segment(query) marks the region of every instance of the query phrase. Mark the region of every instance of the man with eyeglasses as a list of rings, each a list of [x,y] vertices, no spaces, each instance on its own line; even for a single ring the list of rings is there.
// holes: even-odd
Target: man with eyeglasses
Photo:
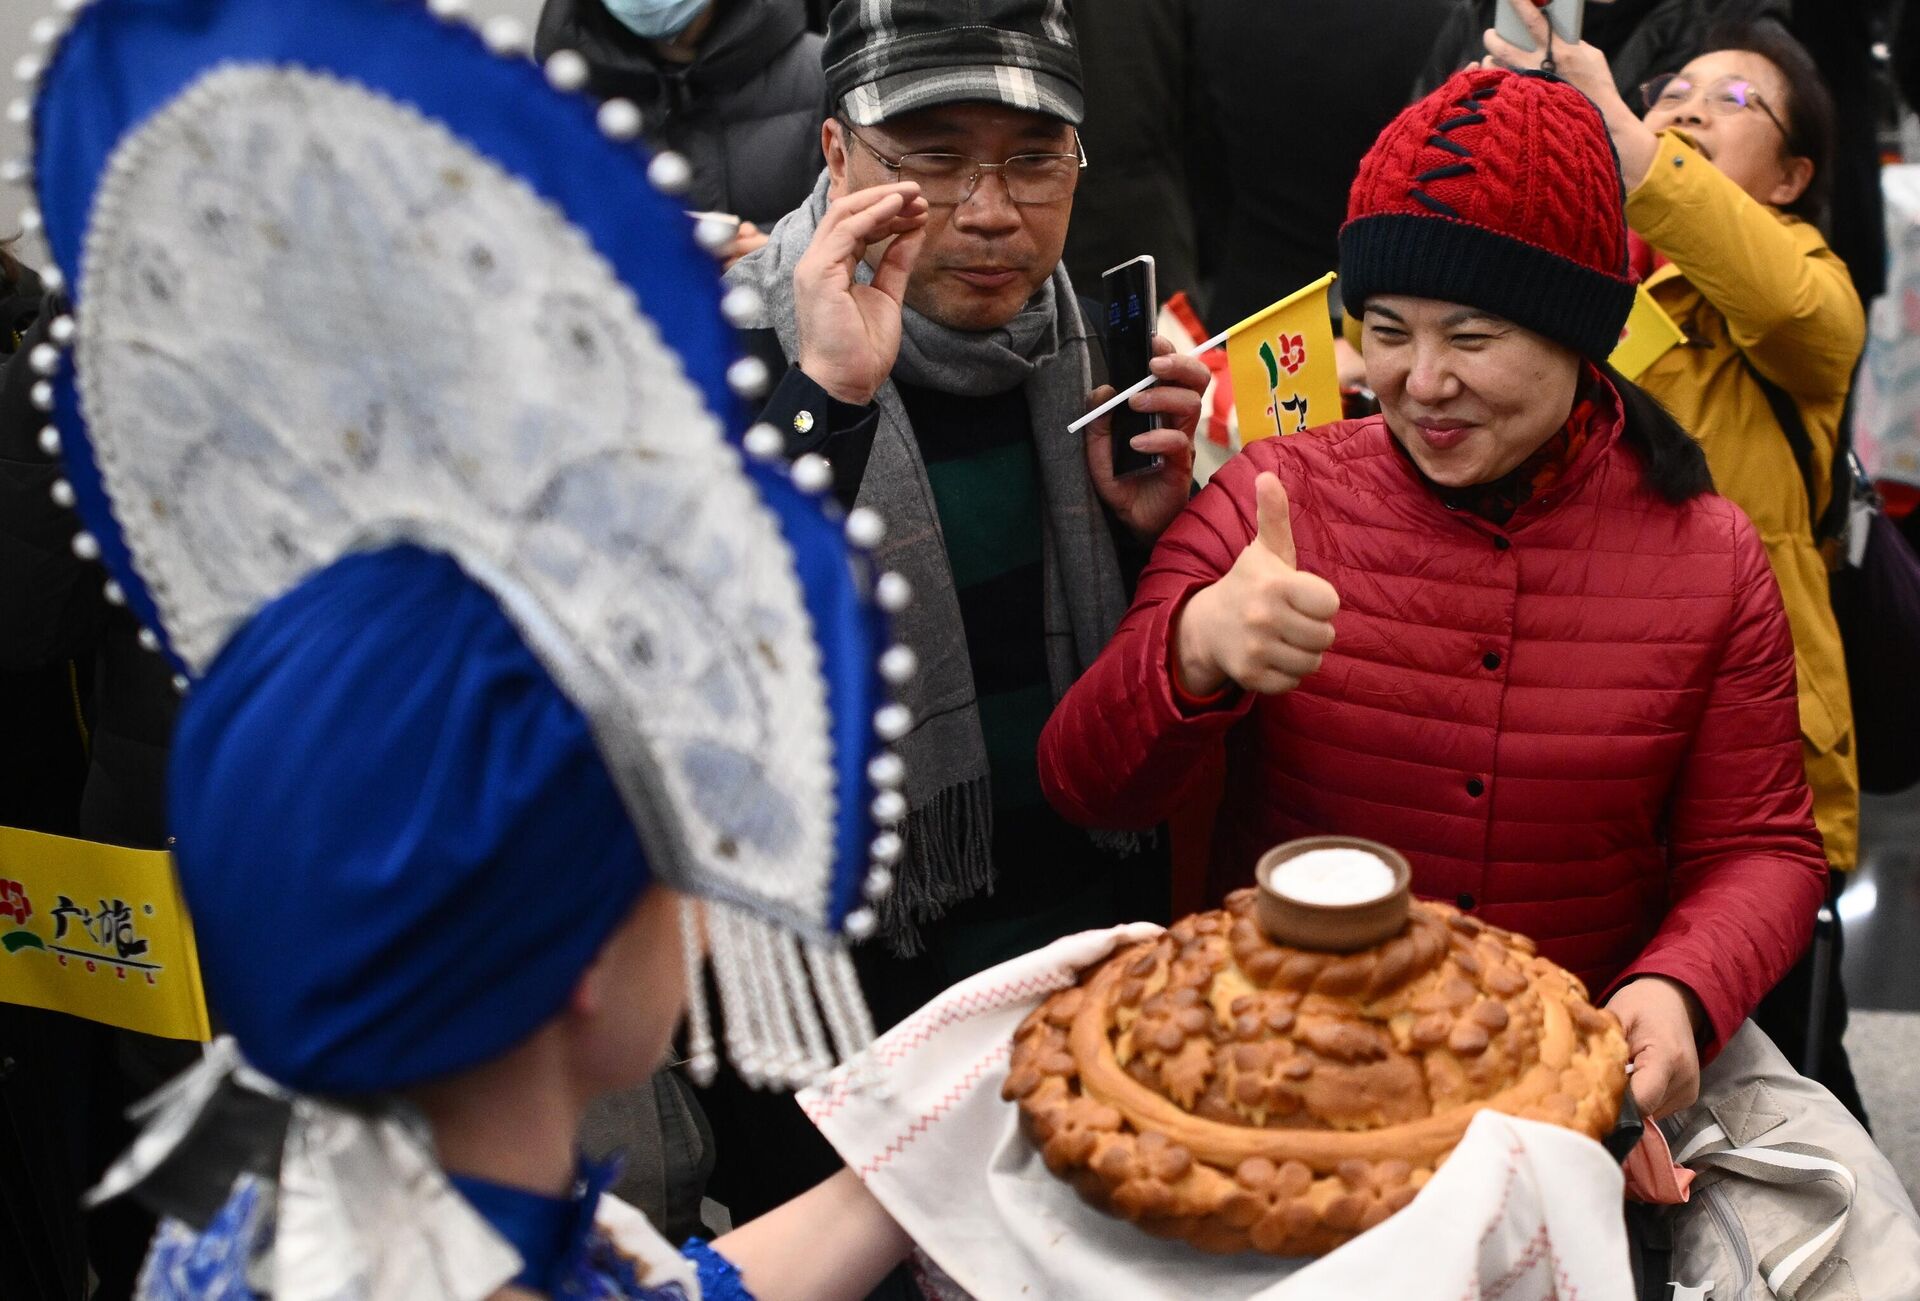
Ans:
[[[904,761],[905,821],[876,851],[896,861],[896,888],[881,909],[880,934],[860,952],[870,1003],[885,1024],[967,975],[1074,931],[1168,912],[1165,841],[1097,840],[1054,815],[1039,792],[1037,739],[1053,705],[1113,634],[1152,542],[1186,503],[1205,366],[1164,346],[1152,366],[1161,383],[1131,400],[1167,426],[1134,439],[1137,449],[1165,458],[1158,470],[1114,480],[1107,419],[1075,434],[1067,426],[1108,395],[1099,339],[1060,262],[1075,191],[1088,160],[1078,137],[1084,93],[1066,0],[843,0],[832,12],[824,55],[831,111],[820,132],[827,165],[809,202],[777,224],[766,247],[735,266],[728,278],[763,299],[748,344],[779,377],[761,417],[781,432],[787,454],[825,457],[844,504],[871,507],[887,524],[877,560],[912,584],[913,603],[895,619],[895,635],[917,656],[918,672],[901,692],[914,726],[891,746]],[[768,1107],[721,1095],[711,1109],[723,1163],[714,1194],[738,1215],[779,1200],[786,1188],[766,1181],[768,1151],[792,1151],[792,1187],[808,1183],[801,1137],[754,1122]],[[757,1148],[754,1188],[728,1186],[728,1151]]]

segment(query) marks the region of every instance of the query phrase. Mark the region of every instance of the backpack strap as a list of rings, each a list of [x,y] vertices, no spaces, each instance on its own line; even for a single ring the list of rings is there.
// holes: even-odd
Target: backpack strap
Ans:
[[[1851,439],[1853,403],[1851,385],[1843,405],[1830,472],[1831,489],[1826,511],[1820,512],[1818,507],[1813,444],[1800,409],[1790,394],[1759,371],[1744,352],[1738,352],[1742,363],[1761,391],[1794,456],[1806,493],[1814,540],[1818,544],[1840,537],[1845,529],[1853,482]]]

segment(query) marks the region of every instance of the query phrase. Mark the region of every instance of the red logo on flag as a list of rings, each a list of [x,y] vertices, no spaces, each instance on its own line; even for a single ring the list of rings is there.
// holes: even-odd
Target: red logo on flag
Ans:
[[[0,880],[0,916],[10,917],[19,925],[25,925],[34,911],[21,882],[10,880]]]
[[[1289,375],[1297,374],[1307,360],[1307,351],[1304,336],[1296,334],[1290,335],[1285,334],[1278,336],[1279,352],[1278,360]]]

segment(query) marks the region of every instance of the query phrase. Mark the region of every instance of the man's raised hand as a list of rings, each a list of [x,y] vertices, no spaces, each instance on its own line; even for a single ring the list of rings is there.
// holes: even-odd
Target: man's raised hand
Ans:
[[[1181,687],[1191,695],[1207,697],[1231,682],[1252,691],[1273,695],[1291,690],[1316,669],[1334,640],[1333,619],[1339,608],[1339,596],[1325,579],[1298,569],[1287,494],[1278,476],[1264,471],[1256,477],[1257,531],[1226,575],[1188,600],[1175,629],[1175,663]]]
[[[929,209],[916,184],[909,182],[861,189],[831,202],[794,274],[798,364],[804,372],[838,401],[865,406],[889,376],[898,354],[902,325],[902,306],[909,278],[923,244]],[[891,239],[869,285],[858,283],[856,273],[870,246]]]

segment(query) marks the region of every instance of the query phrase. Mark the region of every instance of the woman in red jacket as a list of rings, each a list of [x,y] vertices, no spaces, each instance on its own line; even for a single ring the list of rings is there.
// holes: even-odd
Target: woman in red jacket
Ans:
[[[1732,1033],[1807,944],[1826,872],[1799,752],[1793,649],[1779,592],[1752,524],[1712,488],[1700,449],[1650,398],[1605,366],[1633,301],[1619,169],[1598,112],[1582,94],[1547,76],[1478,69],[1462,73],[1390,124],[1360,167],[1341,240],[1346,305],[1363,316],[1366,363],[1383,414],[1254,444],[1224,467],[1162,538],[1121,629],[1088,674],[1066,695],[1043,735],[1039,765],[1048,796],[1067,817],[1110,830],[1152,826],[1181,802],[1188,778],[1212,747],[1226,746],[1229,780],[1215,835],[1214,894],[1245,884],[1261,851],[1294,836],[1339,832],[1383,839],[1413,861],[1416,890],[1533,937],[1546,954],[1582,976],[1623,1020],[1637,1065],[1632,1087],[1644,1110],[1663,1116],[1694,1099],[1700,1062]]]

